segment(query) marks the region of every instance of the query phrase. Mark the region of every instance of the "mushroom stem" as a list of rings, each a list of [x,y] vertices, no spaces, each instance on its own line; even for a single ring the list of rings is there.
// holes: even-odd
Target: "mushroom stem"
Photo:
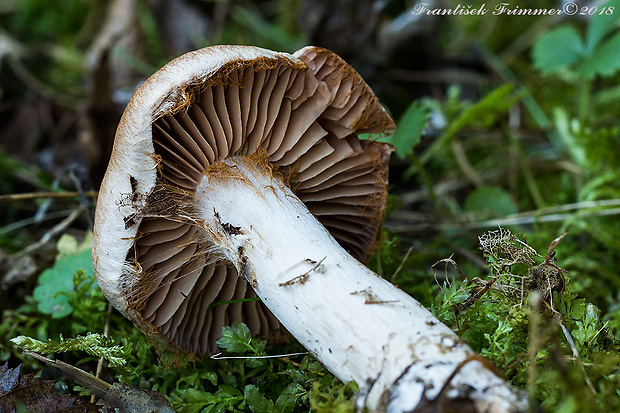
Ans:
[[[275,173],[257,158],[237,158],[221,161],[213,171],[209,169],[196,190],[196,204],[203,227],[224,255],[253,287],[260,298],[286,328],[336,376],[343,381],[355,380],[361,387],[358,403],[372,411],[407,412],[431,406],[444,406],[465,403],[476,411],[504,412],[525,410],[525,402],[486,364],[476,359],[472,350],[427,310],[411,297],[360,263],[346,252]]]

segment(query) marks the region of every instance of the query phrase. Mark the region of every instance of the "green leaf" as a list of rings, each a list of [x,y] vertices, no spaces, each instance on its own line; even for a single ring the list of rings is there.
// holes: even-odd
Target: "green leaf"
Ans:
[[[538,39],[533,48],[532,55],[534,66],[544,74],[549,74],[568,67],[574,63],[583,55],[584,47],[581,37],[575,28],[568,25],[564,25],[551,30],[546,33]]]
[[[502,85],[491,91],[480,100],[474,104],[462,110],[456,119],[449,124],[445,131],[420,158],[420,162],[425,163],[433,156],[447,146],[454,139],[458,132],[467,127],[474,125],[488,127],[502,115],[507,112],[510,107],[519,100],[519,94],[513,94],[514,85],[508,83]]]
[[[470,212],[483,211],[490,212],[499,217],[507,216],[515,213],[517,210],[516,206],[510,194],[500,187],[488,186],[484,186],[473,191],[468,197],[465,203],[465,211]]]
[[[39,311],[45,314],[49,314],[54,318],[62,318],[72,314],[73,308],[70,303],[71,296],[74,292],[74,287],[73,276],[77,271],[81,270],[92,276],[93,274],[91,251],[89,248],[76,255],[68,255],[59,259],[52,268],[46,270],[40,275],[37,286],[34,290],[33,295]]]
[[[614,74],[620,67],[620,32],[618,32],[601,46],[595,49],[593,53],[583,60],[584,61],[575,68],[577,72],[588,78],[592,78],[597,75],[610,76]]]
[[[244,390],[244,398],[248,406],[253,413],[272,413],[276,411],[273,401],[264,397],[255,385],[247,385]]]
[[[244,324],[239,322],[235,322],[230,326],[224,326],[222,330],[222,335],[216,342],[219,347],[231,353],[242,353],[249,352],[258,355],[262,355],[266,342],[261,340],[256,340],[252,338],[249,328]]]
[[[399,157],[403,158],[407,156],[419,142],[429,118],[429,112],[427,107],[420,102],[416,101],[409,105],[397,126],[395,133],[389,138],[389,142],[396,148],[396,153]]]
[[[92,233],[89,233],[86,237],[82,242],[78,242],[77,238],[73,236],[68,234],[64,234],[61,236],[56,244],[58,252],[57,260],[67,255],[76,255],[86,250],[91,249],[92,239]]]
[[[588,53],[592,53],[597,47],[602,38],[617,24],[619,18],[616,12],[608,14],[604,12],[602,14],[598,11],[592,18],[587,28],[585,49]],[[620,8],[620,1],[616,0],[613,0],[599,6],[598,10],[603,10],[604,7],[614,7],[616,10]]]
[[[299,398],[306,393],[302,386],[298,383],[291,383],[285,388],[277,399],[275,403],[275,408],[277,412],[284,413],[291,413],[298,404],[299,402]]]
[[[174,392],[169,397],[176,412],[210,412],[217,413],[221,412],[240,411],[239,406],[243,401],[243,396],[239,390],[231,386],[223,385],[214,393],[204,391],[194,388],[189,388]]]
[[[601,192],[604,192],[604,189],[608,189],[613,187],[612,185],[620,180],[620,171],[614,170],[610,170],[594,177],[584,185],[578,195],[579,202],[593,201],[601,198]]]
[[[587,157],[584,148],[578,141],[576,135],[581,128],[577,120],[570,119],[569,115],[565,109],[557,107],[553,110],[555,129],[556,127],[558,141],[564,145],[564,149],[568,151],[575,163],[579,166],[584,168],[588,167]]]
[[[218,382],[217,375],[214,371],[196,371],[191,374],[187,375],[183,375],[175,384],[177,389],[190,388],[198,388],[204,380],[209,381],[212,385],[217,386]]]

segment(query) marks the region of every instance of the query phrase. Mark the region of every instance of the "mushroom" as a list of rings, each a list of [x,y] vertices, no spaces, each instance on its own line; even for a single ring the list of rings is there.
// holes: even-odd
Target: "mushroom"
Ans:
[[[277,333],[280,323],[342,381],[356,380],[364,391],[358,402],[372,411],[409,411],[432,401],[469,399],[476,408],[509,411],[524,401],[444,325],[415,300],[361,264],[373,248],[384,213],[387,189],[387,164],[392,146],[372,140],[361,140],[357,135],[389,133],[395,126],[369,87],[351,67],[329,50],[308,46],[291,55],[248,46],[215,46],[188,53],[168,63],[140,86],[127,106],[118,127],[111,160],[99,193],[93,243],[93,263],[98,283],[111,304],[145,332],[189,352],[212,353],[222,325],[243,320],[254,334],[268,336]]]

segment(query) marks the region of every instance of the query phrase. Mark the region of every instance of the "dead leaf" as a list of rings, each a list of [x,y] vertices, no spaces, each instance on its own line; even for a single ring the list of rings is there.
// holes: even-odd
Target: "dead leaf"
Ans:
[[[99,412],[98,407],[94,404],[72,395],[60,395],[54,392],[54,387],[55,381],[38,378],[31,374],[19,377],[21,365],[15,368],[10,369],[6,363],[0,367],[0,411],[6,413],[16,413],[19,411],[25,411],[41,413],[52,413],[61,412],[65,413],[92,412]]]

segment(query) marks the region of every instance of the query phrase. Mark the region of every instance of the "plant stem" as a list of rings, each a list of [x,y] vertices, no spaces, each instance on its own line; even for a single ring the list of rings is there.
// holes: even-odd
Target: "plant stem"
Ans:
[[[541,342],[540,315],[542,308],[542,297],[539,291],[535,291],[530,294],[529,331],[528,360],[528,381],[527,385],[529,401],[529,412],[534,413],[536,410],[536,385],[537,373],[536,360],[538,351],[541,346]]]
[[[591,80],[584,77],[581,83],[579,103],[579,119],[581,127],[585,125],[589,118],[589,113],[591,85]]]

